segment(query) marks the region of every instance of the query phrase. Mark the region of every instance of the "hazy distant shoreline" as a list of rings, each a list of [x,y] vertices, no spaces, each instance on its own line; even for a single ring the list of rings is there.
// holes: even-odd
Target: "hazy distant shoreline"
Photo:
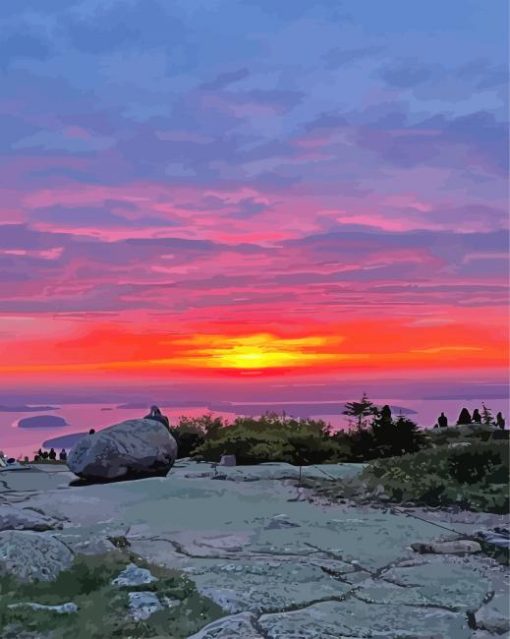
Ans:
[[[67,422],[67,426],[36,428],[17,428],[19,421],[34,414],[28,410],[17,413],[0,413],[0,448],[15,457],[22,455],[31,455],[40,448],[42,444],[58,437],[64,437],[88,432],[92,428],[99,430],[120,421],[145,416],[152,402],[142,402],[138,400],[128,403],[138,408],[118,408],[118,403],[61,403],[59,414]],[[344,402],[321,401],[317,402],[287,403],[268,402],[264,405],[252,402],[246,404],[225,402],[205,402],[200,405],[186,405],[168,406],[169,402],[161,402],[161,408],[168,417],[172,425],[177,424],[181,416],[198,417],[209,413],[229,421],[243,415],[255,417],[276,408],[277,413],[285,412],[287,416],[319,418],[332,425],[334,431],[349,428],[349,420],[340,412]],[[371,398],[376,405],[388,404],[402,408],[402,414],[408,416],[423,429],[433,428],[439,414],[444,411],[451,425],[456,423],[461,408],[465,406],[471,411],[475,408],[480,408],[483,400],[495,414],[498,410],[508,415],[508,400],[475,399],[471,400],[409,400],[396,397],[383,398],[380,396]],[[307,410],[295,412],[292,408],[304,406]],[[212,411],[211,407],[224,409]],[[69,448],[67,441],[63,447]],[[311,414],[309,408],[315,408]],[[60,444],[53,443],[54,448]],[[393,413],[398,416],[398,410]]]

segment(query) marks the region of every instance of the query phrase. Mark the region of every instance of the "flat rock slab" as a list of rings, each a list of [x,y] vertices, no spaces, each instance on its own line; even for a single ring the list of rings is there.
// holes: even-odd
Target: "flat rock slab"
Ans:
[[[0,504],[0,531],[11,530],[21,530],[44,531],[62,528],[62,522],[52,517],[49,517],[31,509],[24,508],[10,504]]]
[[[248,466],[236,466],[232,467],[206,463],[199,463],[181,460],[176,463],[171,474],[188,478],[213,478],[219,475],[224,479],[230,481],[243,482],[250,481],[299,479],[300,473],[300,467],[286,463],[266,463]],[[347,464],[326,464],[301,467],[301,474],[302,478],[317,479],[343,479],[355,476],[361,472],[367,464],[359,464],[349,463]]]
[[[510,606],[508,593],[499,593],[494,596],[492,600],[478,609],[474,614],[473,618],[476,629],[486,631],[497,635],[501,635],[506,632],[510,632]]]
[[[465,618],[448,612],[395,605],[379,605],[369,604],[350,598],[342,602],[328,602],[316,604],[299,610],[261,616],[258,621],[266,639],[337,639],[342,636],[359,638],[363,637],[411,639],[470,639],[471,631]]]
[[[54,581],[60,572],[70,567],[74,557],[72,552],[58,539],[48,534],[23,531],[5,531],[0,533],[0,574],[14,576],[23,581]]]
[[[348,592],[351,586],[340,582],[324,571],[318,566],[290,560],[285,561],[267,560],[239,561],[225,563],[217,562],[185,571],[194,581],[200,593],[212,600],[227,612],[236,613],[247,611],[255,613],[271,612],[304,605],[310,602],[340,596]]]
[[[296,468],[287,464],[267,464],[257,467],[222,468],[231,479],[214,480],[215,470],[207,464],[178,461],[167,477],[63,489],[67,473],[36,473],[24,479],[23,491],[12,493],[23,500],[23,507],[35,507],[52,517],[69,519],[64,530],[53,533],[16,533],[59,538],[75,552],[102,547],[107,538],[125,537],[134,556],[184,572],[201,592],[223,606],[225,616],[195,635],[201,639],[338,639],[342,637],[390,639],[469,639],[473,633],[490,633],[481,627],[499,628],[499,616],[487,621],[490,592],[504,593],[504,568],[482,554],[416,554],[409,544],[457,543],[460,535],[469,536],[480,530],[503,525],[508,518],[474,513],[429,512],[413,508],[412,514],[434,521],[430,523],[395,510],[341,504],[329,505],[309,501],[306,491],[297,492]],[[340,478],[361,470],[353,465],[318,468]],[[47,481],[40,489],[36,478],[41,477]],[[480,627],[475,628],[472,616],[477,614]],[[434,523],[459,531],[450,533]],[[162,599],[157,600],[164,609],[167,603]]]
[[[378,579],[367,579],[359,588],[357,595],[364,600],[379,604],[391,604],[398,601],[407,606],[436,607],[440,609],[466,612],[471,609],[479,609],[491,587],[491,580],[483,575],[482,570],[476,571],[477,564],[469,563],[458,557],[437,557],[426,563],[416,565],[396,566],[382,572]]]
[[[220,619],[208,625],[200,631],[187,639],[265,639],[263,635],[258,632],[255,627],[256,623],[256,616],[250,613],[241,613]]]

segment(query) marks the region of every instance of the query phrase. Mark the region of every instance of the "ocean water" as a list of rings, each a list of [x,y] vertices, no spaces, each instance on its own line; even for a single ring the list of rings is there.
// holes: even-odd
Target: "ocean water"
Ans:
[[[8,456],[16,457],[27,455],[31,458],[44,441],[59,436],[86,431],[93,427],[96,431],[113,424],[128,419],[141,417],[148,411],[140,408],[120,408],[112,404],[62,404],[58,410],[40,412],[0,412],[0,450]],[[379,405],[387,403],[393,406],[399,406],[413,412],[407,416],[424,428],[431,428],[436,423],[438,415],[444,410],[451,425],[455,424],[461,408],[465,406],[471,412],[476,408],[481,408],[482,400],[443,400],[375,399],[374,402]],[[242,410],[242,404],[235,404],[235,412],[211,411],[205,406],[162,408],[163,412],[169,417],[171,423],[176,423],[180,416],[196,417],[209,413],[232,421]],[[48,428],[22,428],[18,426],[19,420],[25,417],[32,417],[39,414],[60,416],[66,420],[67,426]],[[349,427],[348,419],[343,414],[332,412],[315,416],[331,424],[334,429],[344,429]],[[507,419],[507,428],[509,424],[508,413],[508,400],[502,399],[486,401],[487,406],[495,413],[501,410]],[[294,401],[292,405],[281,405],[288,415],[292,415],[292,406],[297,407],[298,403]],[[260,403],[260,414],[264,413],[264,404]],[[321,402],[322,411],[325,405]]]

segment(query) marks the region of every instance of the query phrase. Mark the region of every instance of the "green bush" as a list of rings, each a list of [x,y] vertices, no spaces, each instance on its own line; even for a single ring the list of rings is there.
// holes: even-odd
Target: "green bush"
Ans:
[[[195,418],[180,417],[178,424],[170,427],[170,431],[177,443],[178,447],[178,458],[190,457],[198,447],[205,442],[205,438],[212,435],[229,424],[220,417],[213,418],[210,414]]]
[[[501,467],[503,463],[502,454],[505,449],[508,455],[507,448],[503,449],[499,447],[496,451],[491,447],[484,447],[480,449],[475,449],[470,446],[469,450],[457,449],[452,450],[448,460],[449,470],[451,476],[457,481],[461,483],[465,483],[474,484],[479,482],[489,475],[492,475],[492,481],[494,481],[494,471]]]
[[[179,459],[190,456],[217,462],[223,454],[235,454],[239,464],[254,464],[264,462],[287,462],[295,464],[334,462],[364,462],[377,459],[400,456],[432,447],[436,448],[449,444],[468,444],[472,442],[490,441],[495,432],[493,427],[477,424],[423,431],[412,420],[401,416],[393,420],[390,408],[386,406],[372,415],[371,423],[345,431],[333,433],[324,421],[309,419],[296,419],[274,414],[267,414],[259,418],[239,417],[230,423],[219,417],[208,415],[196,418],[181,417],[177,425],[170,428],[177,442]],[[459,462],[458,473],[462,473],[463,464]]]
[[[412,454],[372,462],[363,473],[362,478],[367,484],[368,491],[374,492],[380,485],[389,499],[396,502],[409,502],[421,505],[444,506],[455,504],[471,510],[505,513],[509,512],[508,487],[509,460],[508,449],[497,442],[480,443],[475,441],[460,448],[453,448],[446,446],[425,450]]]
[[[194,456],[208,461],[219,461],[222,454],[235,454],[238,464],[254,464],[264,462],[286,462],[298,465],[303,464],[343,461],[344,455],[342,447],[330,436],[329,427],[322,420],[294,419],[269,414],[259,418],[238,418],[231,424],[208,435],[203,443],[195,449]]]

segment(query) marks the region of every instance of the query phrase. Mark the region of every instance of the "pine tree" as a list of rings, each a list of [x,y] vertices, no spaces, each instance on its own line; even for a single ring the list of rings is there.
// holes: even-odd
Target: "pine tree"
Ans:
[[[493,419],[492,413],[490,409],[486,407],[486,406],[483,402],[482,405],[482,410],[481,414],[482,418],[482,423],[486,425],[492,425],[494,420]]]
[[[356,419],[358,428],[360,428],[366,424],[366,418],[373,415],[377,414],[377,408],[368,398],[367,394],[363,393],[362,399],[358,402],[350,402],[345,404],[345,408],[343,414]]]

